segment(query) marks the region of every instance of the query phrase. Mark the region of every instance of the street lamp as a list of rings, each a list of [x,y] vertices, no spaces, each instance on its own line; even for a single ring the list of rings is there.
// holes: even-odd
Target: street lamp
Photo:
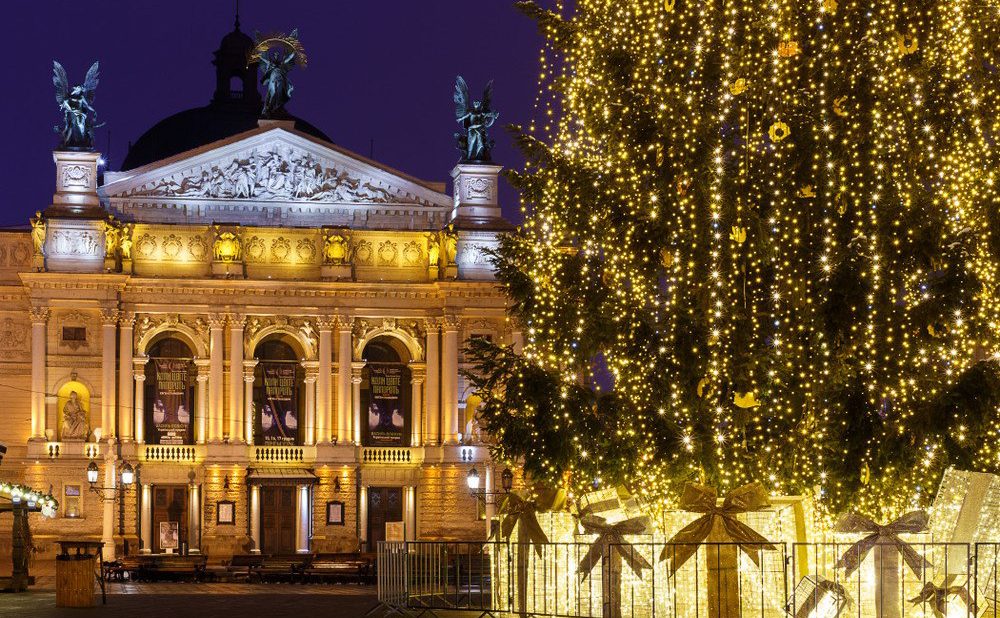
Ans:
[[[98,495],[102,502],[114,502],[122,498],[119,493],[119,487],[115,486],[109,487],[98,487],[99,468],[95,462],[91,461],[87,467],[87,479],[90,486],[90,491]],[[133,468],[130,464],[126,462],[121,471],[120,478],[122,489],[132,485],[135,479],[135,473]]]
[[[498,502],[497,498],[507,494],[511,491],[513,483],[513,472],[507,466],[501,474],[501,482],[502,492],[491,491],[481,488],[480,482],[481,478],[477,469],[474,466],[469,472],[466,479],[470,494],[472,496],[484,504],[494,504]]]
[[[474,466],[469,472],[467,476],[467,484],[470,491],[474,493],[479,491],[480,485],[480,477],[477,470]]]

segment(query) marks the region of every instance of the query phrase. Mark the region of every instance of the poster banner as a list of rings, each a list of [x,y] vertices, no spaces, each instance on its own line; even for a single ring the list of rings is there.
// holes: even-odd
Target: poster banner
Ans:
[[[298,429],[298,403],[296,383],[296,363],[261,361],[263,385],[262,398],[255,404],[259,414],[259,429],[265,445],[289,445],[297,443]]]
[[[364,403],[367,407],[366,444],[373,446],[409,446],[410,417],[409,400],[409,382],[406,366],[399,364],[372,364],[365,368],[368,373],[368,387]]]
[[[176,445],[193,443],[191,393],[189,386],[189,377],[190,359],[164,358],[152,358],[155,377],[152,393],[152,402],[147,401],[146,406],[147,422],[152,434],[150,441],[155,444]]]

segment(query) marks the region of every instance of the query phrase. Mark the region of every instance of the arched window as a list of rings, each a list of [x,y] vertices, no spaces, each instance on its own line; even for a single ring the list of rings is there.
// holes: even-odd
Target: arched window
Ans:
[[[300,421],[303,417],[304,371],[292,346],[280,338],[272,338],[263,341],[257,345],[254,356],[258,361],[255,371],[253,408],[255,445],[294,445],[303,443]]]
[[[393,337],[377,337],[368,343],[363,351],[362,356],[366,363],[362,376],[361,390],[363,423],[363,444],[370,446],[409,446],[411,433],[411,401],[410,370],[407,365],[408,355],[404,346]]]
[[[243,76],[236,74],[229,77],[229,94],[232,99],[240,99],[243,97],[244,83]]]
[[[145,370],[144,395],[145,439],[148,444],[193,444],[194,415],[201,411],[194,409],[194,386],[196,382],[196,371],[190,347],[180,339],[168,336],[155,342],[148,350],[149,361]]]

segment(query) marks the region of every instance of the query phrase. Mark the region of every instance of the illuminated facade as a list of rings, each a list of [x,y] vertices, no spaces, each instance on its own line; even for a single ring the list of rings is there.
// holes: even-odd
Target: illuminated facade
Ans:
[[[465,402],[470,394],[462,376],[464,340],[478,335],[516,344],[485,250],[494,245],[497,231],[509,228],[497,207],[497,165],[457,165],[452,196],[443,184],[422,181],[335,146],[313,127],[295,119],[256,121],[259,104],[253,73],[241,68],[249,38],[237,31],[226,36],[215,58],[220,83],[211,105],[167,119],[136,142],[119,172],[101,173],[97,152],[56,152],[56,195],[29,232],[0,232],[0,385],[7,397],[0,437],[10,448],[0,474],[51,492],[60,502],[57,519],[33,523],[36,545],[56,537],[89,536],[131,553],[189,549],[218,557],[253,551],[277,553],[355,550],[385,537],[386,522],[401,521],[406,538],[484,538],[487,513],[467,492],[465,477],[473,464],[492,482],[493,470]],[[113,503],[90,491],[85,470],[92,460],[101,468],[98,486],[111,487],[125,462],[137,468],[136,481]]]

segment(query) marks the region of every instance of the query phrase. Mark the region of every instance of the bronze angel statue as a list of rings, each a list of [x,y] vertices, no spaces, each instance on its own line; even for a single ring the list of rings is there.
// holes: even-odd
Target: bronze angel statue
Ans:
[[[491,152],[495,141],[488,136],[488,130],[494,123],[500,114],[490,108],[493,90],[493,80],[489,82],[484,91],[482,100],[471,100],[467,83],[462,76],[457,76],[454,97],[456,105],[456,120],[465,132],[455,134],[458,149],[462,152],[462,161],[471,162],[491,162]]]
[[[87,72],[84,84],[70,87],[66,71],[59,62],[54,61],[53,83],[56,91],[56,100],[63,115],[63,125],[54,127],[54,131],[61,134],[60,150],[91,150],[94,144],[94,129],[102,125],[96,125],[96,111],[92,105],[99,79],[99,63],[95,61]]]
[[[257,43],[249,59],[249,63],[260,63],[261,81],[265,89],[262,117],[269,118],[279,115],[278,113],[290,99],[294,89],[288,78],[288,73],[295,64],[305,68],[307,62],[304,50],[298,38],[297,28],[288,35],[269,35],[262,38],[257,34]]]

